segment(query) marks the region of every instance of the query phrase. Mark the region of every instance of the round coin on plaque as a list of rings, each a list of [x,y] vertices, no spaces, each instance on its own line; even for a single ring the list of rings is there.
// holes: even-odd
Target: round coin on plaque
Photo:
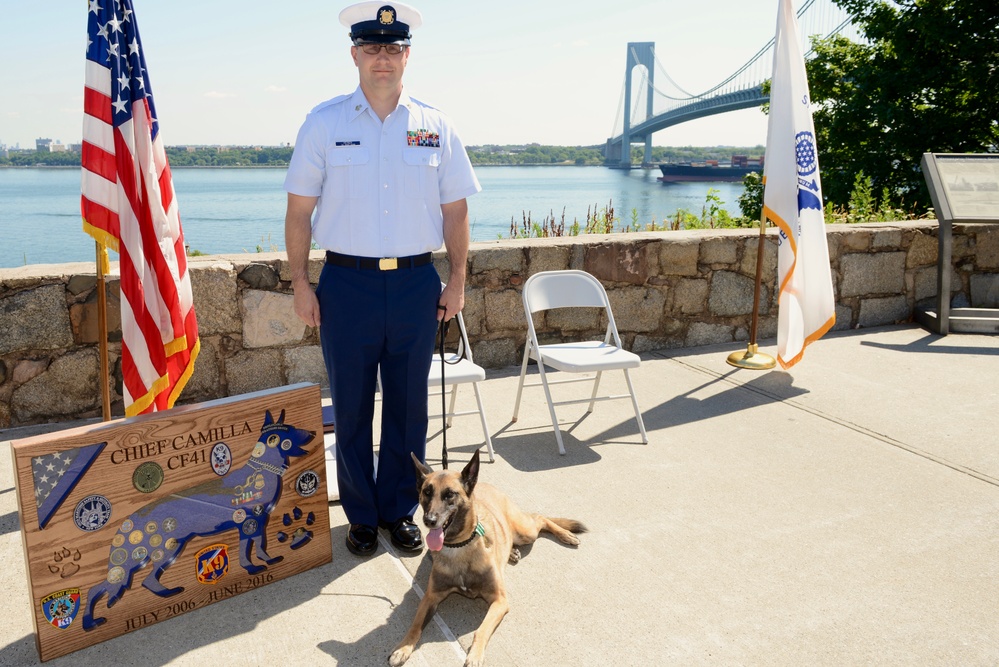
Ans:
[[[143,463],[136,467],[132,479],[134,488],[143,493],[150,493],[156,490],[162,484],[164,477],[164,473],[162,467],[156,462],[149,461]]]

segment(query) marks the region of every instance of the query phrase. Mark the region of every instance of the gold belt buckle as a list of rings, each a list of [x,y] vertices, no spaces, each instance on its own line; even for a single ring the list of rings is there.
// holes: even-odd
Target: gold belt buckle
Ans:
[[[378,267],[380,271],[395,270],[398,268],[398,263],[397,258],[380,258],[378,263]]]

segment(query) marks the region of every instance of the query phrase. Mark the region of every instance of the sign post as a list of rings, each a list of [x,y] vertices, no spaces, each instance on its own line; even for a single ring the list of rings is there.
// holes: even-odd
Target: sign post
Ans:
[[[940,226],[938,237],[938,292],[936,308],[917,307],[915,313],[916,320],[929,330],[942,335],[950,333],[999,333],[999,308],[951,308],[951,283],[953,247],[952,232],[953,224],[999,223],[999,154],[954,154],[924,153],[921,164]]]

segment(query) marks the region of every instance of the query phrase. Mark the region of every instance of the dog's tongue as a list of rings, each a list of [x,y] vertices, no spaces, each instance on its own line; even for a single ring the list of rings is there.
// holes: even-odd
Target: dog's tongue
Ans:
[[[444,537],[443,530],[439,528],[434,528],[427,533],[426,541],[427,547],[432,551],[439,551],[442,549],[444,542]]]

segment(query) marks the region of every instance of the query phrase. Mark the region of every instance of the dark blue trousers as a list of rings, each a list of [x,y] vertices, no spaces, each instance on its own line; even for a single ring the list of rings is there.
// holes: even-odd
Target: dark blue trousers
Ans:
[[[320,336],[334,399],[337,477],[341,503],[349,522],[375,526],[381,521],[390,522],[414,514],[418,504],[416,476],[410,453],[424,461],[428,423],[428,378],[437,327],[437,305],[441,290],[440,279],[433,265],[385,271],[325,265],[317,289],[321,312]],[[382,408],[381,436],[377,472],[373,464],[373,425],[376,378],[381,372]]]

